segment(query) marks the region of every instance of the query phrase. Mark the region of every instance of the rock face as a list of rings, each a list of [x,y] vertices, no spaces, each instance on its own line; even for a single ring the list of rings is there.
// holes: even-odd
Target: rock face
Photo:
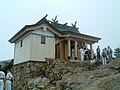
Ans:
[[[93,82],[93,83],[87,86],[88,87],[82,90],[94,90],[92,89],[97,90],[120,90],[120,74],[115,74],[117,75],[112,75],[105,77],[102,78]]]
[[[97,88],[94,90],[107,90],[105,89],[99,89],[99,87],[98,88],[96,87],[97,85],[100,86],[101,87],[103,83],[104,82],[101,82],[105,80],[102,78],[107,77],[105,78],[109,77],[110,79],[110,76],[114,76],[116,72],[117,71],[113,71],[108,69],[104,69],[102,70],[97,70],[87,71],[83,73],[79,73],[79,72],[73,75],[67,76],[66,75],[64,76],[62,81],[61,82],[64,87],[64,90],[68,89],[69,88],[71,90],[84,90],[85,89],[86,90],[85,88],[88,87],[88,89],[87,90],[90,90],[89,87],[93,86],[91,87],[96,86],[93,88]],[[104,86],[106,86],[105,84]],[[92,90],[94,89],[90,89]],[[108,90],[110,90],[109,88]],[[108,81],[109,83],[109,80]]]
[[[120,90],[120,76],[119,71],[120,65],[120,61],[119,59],[117,60],[113,60],[106,65],[97,67],[93,70],[82,72],[84,73],[79,73],[79,72],[75,74],[71,75],[64,75],[62,80],[61,81],[62,84],[64,88],[63,90]]]
[[[32,62],[28,62],[25,64],[24,65],[24,69],[22,66],[22,73],[25,75],[21,76],[25,79],[21,79],[24,81],[18,81],[16,84],[15,83],[17,89],[14,90],[120,90],[119,87],[120,89],[120,59],[113,60],[106,65],[95,66],[99,64],[97,62],[94,64],[90,65],[89,61],[84,62],[78,61],[70,61],[62,60],[56,59],[58,60],[50,59],[43,63],[39,62],[39,63]],[[17,69],[21,67],[17,65],[14,69],[16,74],[14,75],[19,76],[20,76],[20,71]],[[19,79],[17,80],[20,80],[20,77],[16,77]],[[20,84],[19,85],[19,86],[16,85]],[[29,75],[29,79],[28,77]],[[31,68],[28,68],[29,67]]]

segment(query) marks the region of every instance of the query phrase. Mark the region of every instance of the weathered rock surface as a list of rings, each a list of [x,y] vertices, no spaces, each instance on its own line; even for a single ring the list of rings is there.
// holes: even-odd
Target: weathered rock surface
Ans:
[[[93,65],[91,65],[87,62],[76,62],[78,63],[72,62],[74,63],[58,60],[54,61],[53,60],[47,61],[47,64],[44,69],[45,71],[45,76],[41,77],[35,78],[30,81],[29,82],[27,86],[29,89],[30,90],[120,90],[120,59],[110,61],[107,65],[96,66],[95,64]],[[77,65],[78,64],[80,65]]]

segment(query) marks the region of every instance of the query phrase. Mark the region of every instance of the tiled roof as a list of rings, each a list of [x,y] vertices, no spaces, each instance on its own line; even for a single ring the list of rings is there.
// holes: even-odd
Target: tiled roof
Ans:
[[[100,38],[95,37],[83,34],[81,34],[78,30],[78,28],[76,28],[76,24],[72,25],[73,26],[68,26],[67,23],[63,24],[58,23],[58,21],[52,20],[54,21],[50,21],[46,19],[46,16],[44,17],[39,21],[36,23],[32,25],[26,25],[17,33],[8,41],[12,43],[14,42],[22,36],[27,33],[29,32],[25,30],[28,29],[26,28],[38,26],[44,23],[48,24],[50,27],[51,27],[57,32],[62,35],[67,34],[75,35],[80,36],[87,37],[85,36],[92,38],[96,38],[94,39],[100,40]]]
[[[46,19],[47,15],[46,16],[41,19],[41,20],[36,23],[36,24],[40,24],[44,22],[45,22],[51,25],[57,29],[58,30],[62,32],[64,31],[68,31],[72,32],[79,33],[78,28],[76,28],[76,25],[70,26],[67,25],[67,23],[63,24],[58,23],[58,20],[54,19],[56,20],[52,19],[52,21]],[[57,18],[57,17],[56,16],[56,18]]]
[[[56,28],[62,32],[65,31],[71,31],[72,32],[79,33],[78,28],[66,25],[66,24],[55,23],[51,22],[52,25]]]

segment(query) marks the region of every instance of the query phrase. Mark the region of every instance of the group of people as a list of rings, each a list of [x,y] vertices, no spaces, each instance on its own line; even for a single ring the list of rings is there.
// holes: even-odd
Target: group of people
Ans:
[[[103,65],[108,63],[106,62],[112,60],[112,56],[113,52],[110,46],[108,46],[108,47],[101,50],[99,46],[97,47],[96,52],[95,54],[94,51],[92,51],[86,48],[82,48],[84,47],[82,46],[79,51],[80,51],[80,56],[82,61],[87,60],[95,61],[96,59],[101,60],[102,60],[102,63]]]
[[[13,76],[10,71],[11,70],[7,70],[7,74],[4,73],[1,65],[0,66],[0,90],[4,90],[5,87],[6,89],[7,90],[11,90],[11,86],[12,82],[11,82],[13,78]]]
[[[106,62],[112,60],[112,56],[113,52],[110,46],[109,46],[106,48],[102,49],[102,52],[101,50],[99,46],[98,46],[96,50],[97,54],[97,59],[102,59],[102,63],[103,65],[108,63]]]
[[[83,45],[80,49],[80,56],[82,61],[86,60],[91,59],[91,50],[88,49],[83,47]]]

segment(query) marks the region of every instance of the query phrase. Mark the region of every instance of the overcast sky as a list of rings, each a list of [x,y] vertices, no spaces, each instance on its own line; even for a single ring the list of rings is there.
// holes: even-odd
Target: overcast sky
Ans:
[[[14,45],[9,43],[8,40],[17,32],[23,27],[26,25],[33,24],[40,20],[43,16],[44,17],[47,13],[48,15],[47,19],[51,19],[50,20],[56,16],[57,14],[59,22],[60,23],[64,23],[68,22],[69,26],[70,25],[76,21],[77,21],[77,27],[79,27],[80,34],[81,33],[99,37],[103,39],[97,44],[93,46],[95,50],[98,44],[101,48],[107,47],[108,45],[112,47],[113,50],[120,45],[120,0],[1,0],[0,3],[0,44],[0,60],[5,60],[13,58],[14,52]]]

